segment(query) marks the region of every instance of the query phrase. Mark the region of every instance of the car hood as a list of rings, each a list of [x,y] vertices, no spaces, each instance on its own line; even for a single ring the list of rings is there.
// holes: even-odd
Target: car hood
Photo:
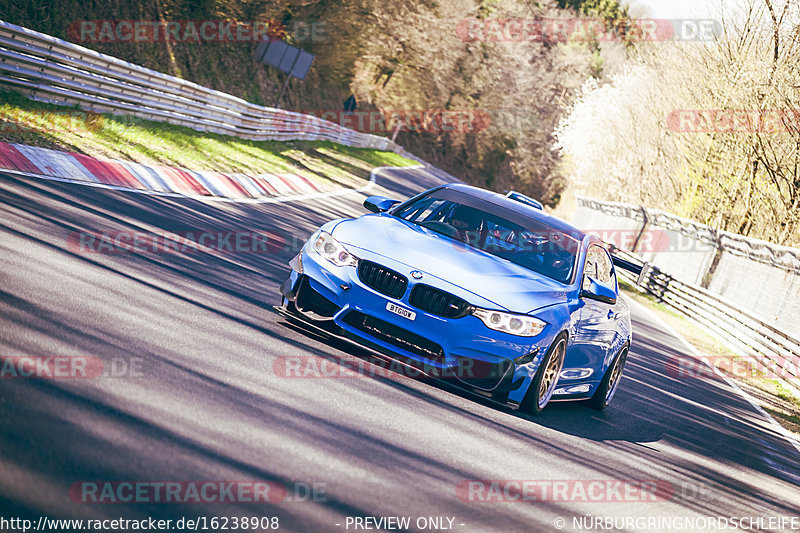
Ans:
[[[500,308],[519,313],[526,313],[557,303],[566,302],[569,287],[513,263],[467,246],[415,224],[384,214],[376,214],[343,221],[334,228],[333,234],[337,240],[346,245],[358,256],[358,251],[351,248],[360,248],[391,259],[455,285],[475,295],[492,302]]]

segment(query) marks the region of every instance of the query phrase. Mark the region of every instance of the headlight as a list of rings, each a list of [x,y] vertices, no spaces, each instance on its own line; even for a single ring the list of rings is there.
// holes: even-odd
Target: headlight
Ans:
[[[480,319],[485,325],[491,329],[519,336],[532,337],[538,335],[545,327],[546,323],[533,317],[477,308],[473,308],[472,314]]]
[[[326,232],[321,232],[315,241],[314,246],[315,250],[323,257],[332,263],[338,266],[357,266],[359,260],[347,251],[333,236]]]

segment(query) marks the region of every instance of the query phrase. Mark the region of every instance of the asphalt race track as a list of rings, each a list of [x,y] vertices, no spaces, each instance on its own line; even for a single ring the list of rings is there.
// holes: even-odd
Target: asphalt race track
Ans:
[[[368,372],[362,377],[285,377],[277,371],[288,356],[333,366],[373,368],[369,354],[290,324],[273,310],[292,255],[317,226],[334,217],[363,214],[364,193],[271,204],[237,203],[164,197],[0,174],[0,356],[89,356],[101,359],[108,375],[83,379],[0,378],[0,516],[98,519],[117,518],[278,517],[281,531],[355,531],[353,517],[411,517],[409,530],[476,532],[574,531],[574,517],[641,517],[655,520],[746,517],[769,519],[799,515],[800,453],[741,395],[722,380],[676,375],[675,358],[686,355],[682,343],[634,306],[634,343],[617,397],[603,414],[578,404],[553,404],[535,418],[496,408],[438,383],[391,372]],[[271,253],[87,253],[68,243],[75,232],[188,231],[268,231],[285,236],[286,245]],[[159,482],[195,480],[252,480],[278,483],[289,491],[281,502],[92,503],[70,495],[70,488],[82,482]],[[668,489],[657,498],[605,496],[599,502],[570,491],[568,497],[545,496],[537,501],[476,501],[458,489],[473,480],[507,480],[587,484],[592,481],[651,480]],[[439,182],[421,169],[382,172],[370,193],[404,198]],[[640,523],[623,531],[679,531],[656,522]],[[785,525],[770,529],[765,521],[751,530],[791,530]]]

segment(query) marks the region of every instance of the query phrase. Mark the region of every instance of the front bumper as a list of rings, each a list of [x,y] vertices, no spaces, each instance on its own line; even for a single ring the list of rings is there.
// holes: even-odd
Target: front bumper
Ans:
[[[316,323],[326,325],[347,337],[376,350],[422,369],[426,374],[454,382],[458,385],[493,397],[513,407],[521,403],[544,355],[557,334],[556,328],[549,325],[536,337],[520,337],[490,329],[479,319],[469,314],[460,318],[446,318],[426,312],[410,304],[409,296],[415,282],[411,274],[412,269],[400,262],[359,249],[356,254],[362,259],[374,262],[403,275],[410,281],[403,294],[395,298],[374,290],[361,281],[355,266],[336,267],[307,246],[293,262],[291,274],[281,287],[284,305]],[[463,298],[475,297],[463,289],[424,272],[424,283]],[[411,320],[386,309],[390,303],[416,314]]]

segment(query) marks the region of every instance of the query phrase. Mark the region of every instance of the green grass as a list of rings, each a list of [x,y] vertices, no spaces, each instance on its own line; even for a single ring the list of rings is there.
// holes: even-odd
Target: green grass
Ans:
[[[785,401],[797,403],[800,407],[800,398],[780,380],[767,378],[762,378],[758,380],[762,385],[764,387],[768,387],[768,390],[776,397]]]
[[[391,152],[349,147],[326,141],[249,141],[226,135],[200,132],[181,126],[115,115],[85,113],[76,108],[35,102],[15,93],[0,92],[0,141],[11,142],[82,153],[90,156],[129,160],[145,164],[161,164],[192,169],[250,173],[295,173],[320,181],[350,186],[369,178],[370,171],[376,166],[409,166],[417,163]]]
[[[800,427],[800,416],[796,415],[788,414],[786,412],[773,409],[765,406],[765,410],[775,417],[777,420],[787,422],[797,427]]]

